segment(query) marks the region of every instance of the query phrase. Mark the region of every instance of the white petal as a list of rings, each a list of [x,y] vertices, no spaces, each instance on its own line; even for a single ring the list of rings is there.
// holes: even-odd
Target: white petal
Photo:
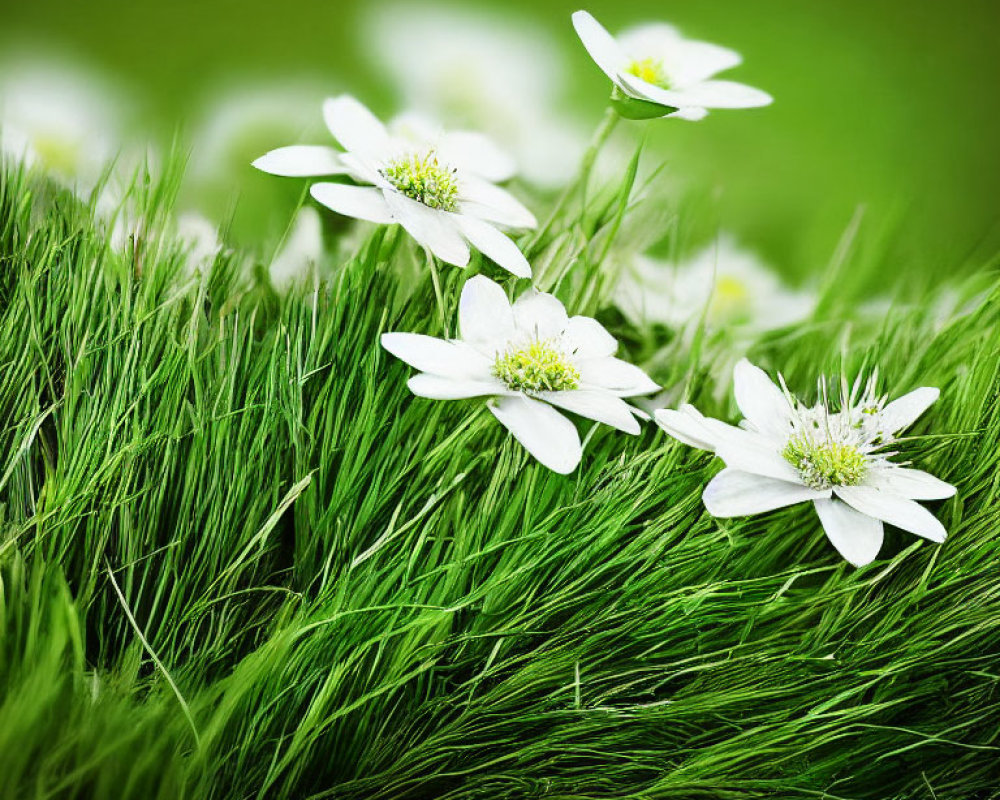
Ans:
[[[345,173],[358,183],[378,185],[382,184],[386,180],[379,174],[378,162],[355,153],[343,153],[340,159],[345,168]]]
[[[628,95],[651,102],[679,109],[686,106],[697,106],[698,104],[692,102],[682,93],[677,91],[664,89],[627,72],[620,75],[620,82]]]
[[[894,433],[910,426],[937,400],[940,394],[939,389],[931,387],[921,387],[887,404],[879,414],[879,424],[886,433]]]
[[[815,500],[814,504],[827,537],[837,550],[848,562],[857,567],[863,566],[872,562],[878,554],[883,541],[883,525],[881,521],[855,510],[843,502],[833,498]]]
[[[572,21],[575,29],[582,43],[599,68],[616,84],[621,84],[619,73],[627,64],[627,58],[613,36],[588,12],[581,10],[572,14]]]
[[[661,387],[653,381],[638,367],[614,357],[591,359],[580,359],[576,364],[581,376],[581,382],[586,385],[609,390],[622,397],[647,394],[656,391]]]
[[[395,332],[382,334],[381,344],[389,352],[419,370],[441,376],[487,380],[491,379],[491,366],[487,358],[466,343],[448,341],[425,335],[412,333]]]
[[[774,100],[768,93],[756,88],[732,81],[721,81],[709,80],[685,88],[679,92],[689,99],[681,105],[701,106],[707,108],[729,108],[734,109],[760,107],[771,104]]]
[[[462,172],[477,175],[490,182],[501,182],[511,179],[516,173],[516,164],[513,158],[499,147],[489,137],[477,132],[461,131],[454,131],[443,135],[439,141],[438,154],[442,162]]]
[[[667,409],[660,409],[654,412],[655,421],[666,433],[684,444],[700,449],[714,452],[717,442],[717,437],[710,426],[706,424],[707,419],[691,405],[683,405],[679,410]]]
[[[515,332],[512,309],[503,288],[498,284],[482,275],[477,275],[466,281],[463,287],[459,304],[459,317],[460,335],[464,341],[487,350],[494,351],[513,337]]]
[[[706,487],[703,493],[703,502],[711,515],[722,518],[752,515],[810,500],[819,499],[830,496],[830,492],[817,491],[801,485],[726,468],[722,470]]]
[[[478,219],[457,214],[455,218],[461,232],[475,248],[499,265],[518,277],[530,278],[532,273],[528,262],[515,243],[503,233],[491,225]]]
[[[628,27],[620,32],[615,38],[621,50],[629,60],[641,60],[649,58],[655,61],[664,61],[665,57],[675,53],[684,40],[676,27],[662,22],[648,22]]]
[[[872,486],[908,499],[917,500],[933,500],[949,498],[956,493],[956,487],[943,481],[928,473],[921,470],[894,466],[874,471],[869,477],[868,481]]]
[[[347,171],[338,151],[330,147],[298,145],[279,148],[271,151],[252,162],[253,167],[270,174],[289,177],[304,177],[343,174]]]
[[[516,329],[520,333],[541,339],[549,339],[560,336],[567,326],[568,317],[563,305],[555,296],[529,288],[518,297],[512,307]]]
[[[408,144],[420,147],[431,144],[436,146],[444,134],[443,129],[437,121],[418,112],[412,111],[406,111],[395,116],[386,127],[393,139],[403,139]]]
[[[936,517],[916,502],[867,486],[855,486],[851,487],[836,487],[835,491],[838,496],[858,511],[935,542],[943,542],[947,535],[943,526]]]
[[[504,390],[503,386],[495,381],[480,381],[427,374],[420,374],[410,378],[407,385],[413,394],[424,398],[445,400],[454,399],[463,399],[475,397],[496,395]]]
[[[708,114],[707,109],[699,107],[692,106],[678,109],[677,111],[667,115],[672,118],[683,119],[689,121],[699,121],[705,118]]]
[[[711,108],[749,108],[769,105],[774,99],[768,94],[758,89],[729,81],[708,81],[699,83],[680,89],[662,89],[627,73],[621,76],[630,93],[653,102],[678,108],[692,107]]]
[[[652,415],[645,410],[631,404],[626,403],[626,405],[634,416],[641,421],[648,422],[652,420]]]
[[[570,318],[565,329],[563,341],[571,348],[574,355],[580,358],[599,358],[613,356],[618,347],[617,340],[595,319],[578,315]]]
[[[316,201],[340,214],[381,224],[391,224],[394,220],[380,190],[373,187],[362,187],[336,183],[315,183],[310,188],[310,193]]]
[[[631,412],[630,406],[621,399],[607,393],[593,390],[572,390],[557,392],[540,392],[538,398],[583,417],[607,424],[624,432],[637,435],[641,430],[638,422]]]
[[[801,483],[801,478],[797,470],[782,457],[775,442],[760,435],[749,431],[734,428],[729,435],[717,442],[716,455],[724,461],[728,467],[742,471],[795,483]]]
[[[759,432],[780,438],[788,434],[791,411],[787,398],[779,387],[774,384],[764,371],[752,364],[745,358],[739,361],[734,368],[733,381],[735,399],[740,410],[744,416]]]
[[[324,119],[329,130],[345,150],[371,158],[380,159],[387,154],[390,148],[390,138],[384,125],[362,104],[351,96],[343,95],[336,98],[327,99],[323,106]]]
[[[738,52],[712,43],[682,39],[671,45],[671,52],[664,54],[664,65],[670,77],[671,85],[681,87],[702,82],[722,71],[737,66],[742,62],[742,58]]]
[[[533,214],[507,191],[473,175],[462,175],[459,184],[459,208],[462,213],[512,228],[537,228],[537,221]]]
[[[414,239],[442,261],[458,266],[466,266],[469,259],[469,249],[455,222],[455,215],[426,206],[393,190],[383,190],[383,194],[393,216]]]
[[[580,462],[582,455],[582,448],[578,433],[573,423],[549,405],[522,395],[502,397],[489,406],[492,413],[535,458],[546,467],[561,474],[572,472]]]

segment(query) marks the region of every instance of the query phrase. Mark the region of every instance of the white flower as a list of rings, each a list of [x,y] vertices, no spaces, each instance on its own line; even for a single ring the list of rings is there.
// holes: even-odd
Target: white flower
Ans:
[[[176,242],[179,246],[182,259],[180,277],[207,273],[224,247],[217,225],[202,214],[191,211],[182,213],[164,230],[165,236],[162,240],[151,232],[145,218],[135,212],[131,198],[127,198],[126,202],[113,211],[108,238],[109,247],[123,255],[136,257],[140,264],[149,259],[139,254],[150,248],[157,249],[169,242]]]
[[[303,281],[315,267],[321,256],[323,246],[321,221],[316,209],[304,206],[297,214],[284,244],[270,264],[269,273],[272,283],[278,291],[286,291],[292,284]]]
[[[178,216],[176,223],[177,237],[183,248],[185,274],[206,273],[212,266],[224,246],[216,223],[199,213],[189,211]]]
[[[99,79],[73,64],[37,64],[30,61],[8,61],[0,66],[0,139],[0,149],[5,155],[42,168],[51,176],[84,197],[94,188],[121,146],[120,128],[122,112],[112,93]]]
[[[207,95],[195,125],[188,176],[202,183],[224,182],[230,191],[235,178],[245,171],[246,162],[262,150],[293,137],[310,136],[322,129],[312,110],[325,96],[321,85],[294,75],[262,85],[258,83],[216,88]]]
[[[802,320],[812,312],[816,299],[812,292],[791,289],[755,254],[740,247],[731,236],[721,235],[717,242],[702,249],[689,259],[677,265],[642,256],[635,256],[624,270],[615,290],[615,302],[624,313],[638,323],[657,322],[676,329],[704,315],[706,326],[712,329],[738,329],[746,333],[756,333],[783,327]]]
[[[346,152],[320,146],[291,146],[272,151],[253,162],[259,170],[288,177],[345,174],[362,185],[328,182],[313,183],[310,191],[314,199],[338,213],[381,224],[399,223],[418,243],[443,262],[465,267],[470,257],[469,244],[518,277],[531,277],[530,266],[515,244],[496,227],[531,228],[537,224],[534,217],[522,204],[492,182],[510,177],[512,164],[484,135],[467,132],[437,133],[428,139],[422,127],[411,122],[398,133],[388,130],[369,110],[351,96],[326,100],[323,110],[327,126]]]
[[[554,406],[633,434],[640,432],[635,410],[621,398],[650,393],[658,388],[641,369],[614,357],[618,343],[596,320],[580,316],[568,317],[563,305],[554,296],[529,289],[511,305],[502,287],[483,276],[476,276],[464,283],[459,310],[460,339],[444,340],[412,333],[386,333],[380,339],[386,350],[422,372],[409,380],[408,386],[414,394],[432,399],[493,398],[488,405],[491,412],[538,461],[562,475],[573,471],[582,457],[581,441],[573,423],[557,411]]]
[[[587,131],[559,105],[566,92],[566,71],[561,54],[541,31],[532,29],[529,22],[475,9],[412,3],[371,3],[368,24],[375,62],[397,85],[407,106],[426,110],[448,123],[484,131],[516,155],[520,172],[528,181],[546,188],[559,188],[574,175],[587,141]]]
[[[825,383],[820,386],[824,402],[812,408],[805,407],[773,383],[764,372],[744,359],[734,369],[734,395],[744,418],[740,428],[703,416],[690,405],[654,413],[659,426],[684,444],[713,452],[727,465],[706,487],[702,498],[709,513],[717,517],[733,517],[759,513],[812,500],[828,538],[845,559],[857,567],[870,563],[877,555],[883,539],[883,521],[938,543],[945,541],[946,531],[938,520],[915,500],[944,499],[953,495],[956,488],[927,473],[889,461],[894,453],[883,450],[895,441],[895,434],[913,423],[939,396],[939,389],[922,387],[890,403],[874,394],[874,379],[861,391],[858,383],[850,393],[843,387],[840,411],[831,411],[826,401]]]
[[[739,65],[742,57],[734,51],[714,44],[684,39],[671,25],[659,23],[640,25],[614,38],[588,11],[576,11],[572,17],[574,26],[583,44],[597,65],[612,81],[619,92],[627,98],[653,105],[645,116],[670,116],[690,120],[700,120],[713,108],[746,108],[764,106],[772,102],[771,96],[760,90],[731,81],[710,80],[716,73]]]

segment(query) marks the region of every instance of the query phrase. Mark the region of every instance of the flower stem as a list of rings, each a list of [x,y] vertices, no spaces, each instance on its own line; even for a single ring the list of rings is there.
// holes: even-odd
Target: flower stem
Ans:
[[[447,317],[440,279],[438,271],[436,258],[428,252],[427,255],[435,295],[437,303],[442,334],[446,339],[448,335]]]
[[[540,240],[551,228],[573,195],[579,190],[582,204],[581,214],[586,204],[586,191],[590,176],[599,153],[615,128],[620,117],[613,107],[608,107],[582,158],[580,168],[574,178],[563,190],[546,220],[525,249],[532,253]]]
[[[595,132],[590,145],[582,158],[579,180],[581,199],[581,214],[586,210],[586,195],[590,176],[597,158],[604,145],[614,130],[620,117],[617,111],[610,106],[606,111],[601,123]]]

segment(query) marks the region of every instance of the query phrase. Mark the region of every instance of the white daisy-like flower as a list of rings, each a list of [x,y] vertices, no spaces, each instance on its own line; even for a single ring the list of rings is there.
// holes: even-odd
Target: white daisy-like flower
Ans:
[[[738,428],[704,416],[690,405],[655,412],[656,421],[666,432],[683,443],[715,453],[727,466],[704,488],[703,501],[710,514],[723,518],[751,515],[812,500],[829,541],[855,567],[870,563],[877,556],[883,540],[883,522],[939,543],[946,539],[946,531],[936,517],[915,501],[948,498],[955,494],[955,487],[923,471],[889,461],[894,454],[886,450],[896,439],[896,434],[911,425],[940,395],[937,388],[921,387],[891,402],[875,394],[874,378],[862,389],[859,381],[850,392],[842,386],[840,411],[832,411],[826,398],[825,382],[820,384],[821,403],[813,407],[803,406],[783,388],[778,388],[763,371],[744,359],[734,368],[734,395],[745,418]]]
[[[584,46],[597,65],[611,80],[617,90],[612,97],[639,102],[618,106],[626,116],[658,117],[667,116],[700,121],[711,108],[747,108],[765,106],[772,102],[771,96],[765,92],[736,82],[711,79],[719,72],[739,65],[743,59],[737,52],[714,44],[686,39],[672,26],[662,23],[638,25],[614,38],[590,13],[580,10],[572,15],[573,24]]]
[[[568,87],[563,53],[527,21],[480,9],[424,3],[371,3],[366,21],[374,64],[397,85],[407,106],[426,110],[449,124],[481,130],[512,151],[517,159],[520,174],[532,183],[547,188],[559,188],[574,175],[587,141],[587,130],[560,105]]]
[[[386,333],[380,341],[386,350],[422,372],[408,380],[409,389],[418,396],[435,399],[489,398],[489,410],[540,463],[558,473],[567,474],[577,467],[582,457],[582,444],[576,428],[557,408],[603,423],[630,434],[639,434],[638,411],[621,399],[653,392],[659,387],[639,368],[615,357],[618,342],[594,319],[581,316],[569,317],[562,303],[550,294],[529,289],[511,305],[502,287],[484,276],[474,276],[463,285],[459,309],[460,338],[450,341],[413,333]]]
[[[511,177],[513,163],[483,135],[467,132],[429,134],[424,125],[408,118],[398,131],[391,131],[357,100],[347,95],[325,101],[323,109],[326,124],[345,152],[329,147],[304,145],[279,148],[254,161],[254,166],[268,173],[287,176],[347,175],[362,186],[331,182],[314,183],[309,191],[315,200],[337,213],[380,224],[400,224],[419,244],[442,261],[461,267],[469,264],[470,245],[518,277],[531,277],[530,267],[515,243],[498,228],[533,228],[537,223],[530,211],[494,182]]]
[[[816,297],[811,291],[791,289],[754,253],[739,246],[733,237],[723,234],[717,240],[678,265],[644,256],[636,256],[624,268],[615,290],[615,302],[626,315],[637,323],[660,323],[672,328],[679,328],[703,315],[707,328],[735,330],[750,334],[781,328],[805,319],[815,307]]]

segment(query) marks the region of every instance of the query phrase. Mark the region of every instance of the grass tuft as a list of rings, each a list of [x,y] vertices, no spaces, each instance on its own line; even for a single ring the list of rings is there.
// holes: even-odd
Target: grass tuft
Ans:
[[[147,221],[142,240],[116,252],[92,209],[19,169],[7,168],[0,193],[0,797],[21,798],[684,798],[987,798],[1000,787],[1000,526],[1000,285],[942,324],[928,308],[894,307],[876,326],[824,311],[846,298],[833,284],[812,321],[754,343],[751,356],[796,387],[814,386],[817,376],[877,366],[893,395],[922,384],[942,387],[942,397],[915,428],[934,437],[900,446],[904,456],[959,487],[956,498],[931,505],[951,534],[941,547],[891,530],[878,562],[857,571],[840,561],[807,505],[749,519],[713,520],[703,510],[699,493],[719,464],[648,427],[634,439],[587,423],[583,466],[565,478],[532,461],[477,402],[427,402],[407,392],[408,369],[377,346],[385,330],[439,332],[431,279],[406,280],[395,263],[413,256],[393,233],[374,232],[327,282],[280,297],[223,254],[208,277],[184,274],[182,253],[168,234],[170,186],[135,189]],[[693,346],[630,328],[607,310],[611,250],[633,187],[634,169],[594,216],[557,224],[533,245],[543,288],[555,287],[574,313],[598,310],[661,382],[714,416],[734,417],[732,403],[709,379],[722,346],[707,334]],[[466,273],[442,272],[449,313]],[[859,270],[885,267],[869,252]]]

